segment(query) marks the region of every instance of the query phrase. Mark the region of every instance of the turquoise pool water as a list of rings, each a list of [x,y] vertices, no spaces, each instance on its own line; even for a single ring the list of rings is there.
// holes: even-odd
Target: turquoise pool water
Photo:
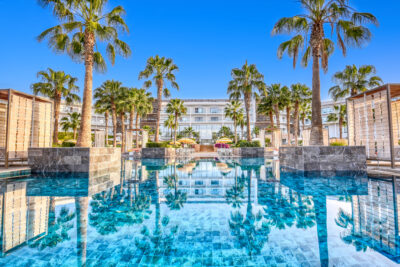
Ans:
[[[0,182],[1,194],[1,266],[395,266],[400,260],[398,192],[399,184],[391,177],[370,177],[361,173],[347,173],[326,177],[316,173],[305,175],[282,171],[278,162],[261,159],[237,160],[203,159],[183,162],[168,162],[160,160],[124,161],[121,172],[95,177],[63,175],[52,175]]]

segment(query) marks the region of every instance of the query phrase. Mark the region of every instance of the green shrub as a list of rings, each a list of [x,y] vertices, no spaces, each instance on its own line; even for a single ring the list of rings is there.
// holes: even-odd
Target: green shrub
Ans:
[[[345,142],[335,141],[337,142],[332,142],[331,141],[330,146],[347,146]]]
[[[68,141],[63,141],[63,142],[61,146],[62,147],[75,147],[76,143],[75,145],[75,142],[70,141],[66,140]]]
[[[164,142],[157,142],[159,143],[153,142],[148,142],[146,146],[146,147],[151,148],[166,148],[168,145],[168,143]]]
[[[261,145],[259,141],[254,141],[250,142],[246,140],[241,140],[237,143],[236,147],[261,147]]]
[[[272,146],[271,139],[269,138],[265,138],[265,145],[268,147]]]

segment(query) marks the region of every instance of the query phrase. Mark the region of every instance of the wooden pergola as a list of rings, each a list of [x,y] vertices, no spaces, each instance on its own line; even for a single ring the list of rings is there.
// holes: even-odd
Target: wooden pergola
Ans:
[[[51,147],[52,143],[51,133],[52,135],[52,101],[46,99],[10,89],[0,89],[0,161],[4,161],[5,168],[8,168],[10,162],[26,160],[28,155],[28,147]]]
[[[350,97],[347,100],[348,141],[350,146],[355,145],[365,146],[368,159],[373,160],[390,161],[392,169],[395,167],[395,163],[400,157],[400,148],[399,144],[400,140],[400,84],[387,84]]]

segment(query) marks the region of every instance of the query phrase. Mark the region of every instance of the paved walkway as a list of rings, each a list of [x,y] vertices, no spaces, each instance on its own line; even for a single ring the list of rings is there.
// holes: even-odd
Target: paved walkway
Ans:
[[[214,158],[219,157],[218,153],[216,152],[197,152],[193,154],[193,157],[196,158]]]

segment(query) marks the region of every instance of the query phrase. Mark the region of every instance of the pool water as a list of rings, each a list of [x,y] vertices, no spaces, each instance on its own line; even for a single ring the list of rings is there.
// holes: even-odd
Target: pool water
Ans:
[[[395,266],[400,260],[398,182],[392,177],[371,177],[362,173],[345,173],[330,176],[289,172],[280,168],[279,162],[261,159],[224,160],[214,159],[201,159],[189,161],[144,160],[140,161],[124,160],[121,172],[96,177],[65,175],[48,175],[1,181],[0,185],[1,223],[1,266]]]

